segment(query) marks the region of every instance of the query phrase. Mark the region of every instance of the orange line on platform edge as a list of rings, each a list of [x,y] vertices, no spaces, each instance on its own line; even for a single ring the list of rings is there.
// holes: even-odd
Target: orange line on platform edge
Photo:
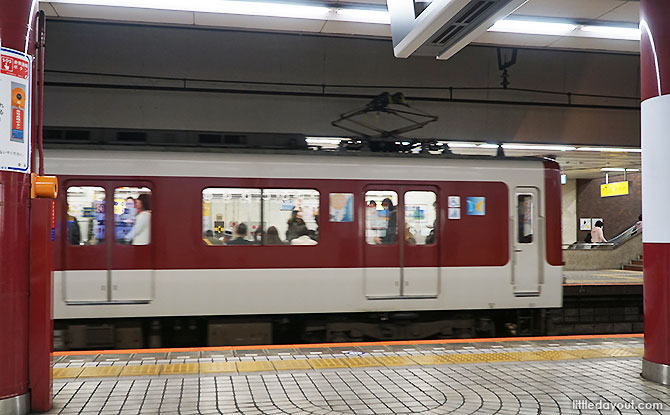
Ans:
[[[639,338],[645,336],[641,333],[639,334],[582,335],[550,336],[528,337],[479,338],[473,339],[416,340],[402,341],[362,342],[336,343],[298,344],[272,345],[230,346],[183,348],[128,349],[108,350],[64,351],[54,351],[53,356],[121,354],[163,353],[176,352],[222,351],[239,350],[284,349],[347,347],[370,346],[405,345],[432,344],[469,343],[504,342],[554,340],[575,340],[605,338]]]

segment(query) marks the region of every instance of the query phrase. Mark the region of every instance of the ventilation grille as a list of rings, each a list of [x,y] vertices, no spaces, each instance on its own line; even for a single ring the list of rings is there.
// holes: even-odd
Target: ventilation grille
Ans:
[[[470,26],[478,26],[482,22],[492,16],[510,2],[507,0],[473,0],[455,16],[435,35],[428,41],[428,45],[434,47],[439,47],[443,49],[458,41],[467,34],[471,32]]]

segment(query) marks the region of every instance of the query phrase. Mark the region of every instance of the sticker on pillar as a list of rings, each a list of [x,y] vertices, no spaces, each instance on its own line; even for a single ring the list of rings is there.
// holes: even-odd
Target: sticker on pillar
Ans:
[[[460,206],[460,196],[449,196],[448,199],[448,207],[451,208],[459,208]]]
[[[30,173],[31,143],[31,87],[32,83],[31,76],[31,58],[26,54],[7,48],[0,48],[0,170]]]
[[[467,207],[467,215],[481,216],[485,215],[485,197],[467,197],[466,201]]]
[[[18,83],[12,82],[11,85],[11,110],[12,114],[11,127],[11,133],[10,140],[15,142],[22,143],[24,142],[25,114],[25,105],[26,97],[25,86]]]

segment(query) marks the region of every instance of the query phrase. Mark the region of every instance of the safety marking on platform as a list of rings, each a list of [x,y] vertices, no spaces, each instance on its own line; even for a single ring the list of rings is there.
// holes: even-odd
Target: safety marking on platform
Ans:
[[[273,360],[272,363],[276,370],[308,370],[312,368],[307,360],[299,360],[288,359],[284,360]]]
[[[315,369],[319,370],[320,369],[343,368],[350,367],[346,363],[347,358],[326,358],[324,359],[312,359],[308,360],[309,364]]]
[[[569,353],[579,357],[579,358],[586,359],[612,357],[604,351],[608,349],[583,349],[581,350],[569,350]]]
[[[518,361],[528,361],[547,360],[543,356],[537,353],[533,352],[506,352],[502,353],[490,353],[486,354],[486,360],[489,362],[495,362]]]
[[[54,379],[73,378],[77,377],[85,368],[77,367],[79,368],[53,368],[52,375]]]
[[[415,355],[410,357],[414,361],[418,364],[423,365],[430,365],[445,364],[452,363],[449,355]]]
[[[579,356],[572,353],[571,354],[572,350],[568,351],[558,350],[554,350],[550,351],[538,351],[537,353],[542,356],[544,360],[566,360],[579,359]]]
[[[123,367],[121,366],[105,366],[101,367],[85,367],[78,377],[81,378],[106,377],[115,377],[119,376],[122,371]]]
[[[196,363],[185,363],[183,364],[172,364],[164,365],[163,368],[162,375],[172,375],[193,374],[198,374],[199,369],[199,365]]]
[[[613,349],[605,349],[601,351],[611,357],[641,357],[643,354],[643,348],[641,353],[638,349],[628,348],[617,348]]]
[[[121,372],[120,376],[155,376],[159,375],[163,365],[159,364],[153,365],[139,365],[125,366]]]
[[[237,363],[237,368],[239,372],[245,372],[266,371],[274,371],[274,367],[271,361],[242,361]]]
[[[346,363],[352,368],[357,367],[372,367],[383,366],[383,364],[373,357],[355,357],[346,359]]]
[[[236,366],[234,362],[216,362],[212,363],[200,363],[200,374],[207,373],[226,373],[237,372]]]
[[[379,362],[386,366],[410,366],[416,364],[413,360],[407,357],[401,356],[385,356],[383,357],[375,357]]]

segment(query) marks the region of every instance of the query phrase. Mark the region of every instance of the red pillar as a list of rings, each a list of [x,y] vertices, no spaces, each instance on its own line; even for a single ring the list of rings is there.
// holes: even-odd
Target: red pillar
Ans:
[[[643,236],[644,250],[644,301],[645,347],[642,376],[647,379],[664,384],[670,384],[670,177],[668,166],[670,155],[670,24],[670,2],[666,0],[641,0],[641,36],[642,158],[642,197],[644,228]]]
[[[30,174],[21,172],[1,170],[0,175],[0,413],[24,413],[29,409],[28,396],[28,337],[29,315],[29,240],[30,236],[29,217],[30,189]],[[29,42],[31,34],[31,22],[37,7],[37,0],[0,0],[0,45],[4,48],[8,48],[34,56],[34,42]],[[7,131],[0,131],[4,136],[0,143],[9,142],[9,127]],[[3,111],[6,117],[13,109],[5,107]],[[24,122],[30,123],[30,114]]]

